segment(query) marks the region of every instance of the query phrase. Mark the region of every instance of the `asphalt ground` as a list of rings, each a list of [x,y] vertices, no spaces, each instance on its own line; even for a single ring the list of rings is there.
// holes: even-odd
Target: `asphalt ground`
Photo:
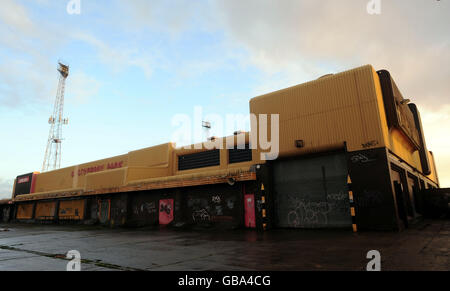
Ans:
[[[367,253],[373,249],[381,254],[381,270],[431,270],[450,271],[449,251],[450,241],[450,220],[425,220],[402,232],[363,232],[355,234],[350,231],[338,230],[272,230],[264,233],[248,230],[195,230],[155,229],[144,228],[138,229],[113,229],[94,226],[0,224],[0,271],[65,271],[69,260],[65,257],[69,251],[76,250],[81,254],[81,271],[153,270],[158,271],[262,271],[366,270],[368,262]]]

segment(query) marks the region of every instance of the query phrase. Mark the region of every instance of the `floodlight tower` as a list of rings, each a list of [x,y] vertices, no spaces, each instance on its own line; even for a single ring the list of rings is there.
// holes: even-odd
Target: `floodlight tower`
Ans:
[[[62,126],[68,124],[68,119],[64,118],[63,119],[64,98],[65,86],[65,82],[69,74],[69,66],[59,62],[57,71],[60,73],[58,86],[56,98],[54,106],[53,114],[49,118],[50,129],[43,163],[42,172],[61,168],[60,167],[61,159]]]

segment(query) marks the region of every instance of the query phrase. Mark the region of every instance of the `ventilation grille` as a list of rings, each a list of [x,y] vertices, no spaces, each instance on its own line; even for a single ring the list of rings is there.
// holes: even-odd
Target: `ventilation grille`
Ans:
[[[245,149],[229,149],[229,162],[230,164],[244,162],[252,161],[252,151],[250,148],[249,144],[246,144],[246,145]]]
[[[183,155],[178,157],[178,170],[182,171],[183,170],[187,170],[207,167],[216,166],[220,165],[220,150],[211,150],[209,151],[201,152],[193,154]]]

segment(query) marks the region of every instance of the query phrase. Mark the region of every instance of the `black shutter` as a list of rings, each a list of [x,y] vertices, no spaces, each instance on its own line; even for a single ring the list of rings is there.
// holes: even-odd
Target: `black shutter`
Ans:
[[[229,149],[229,162],[230,164],[243,162],[252,161],[252,149],[250,149],[249,144],[246,144],[245,149],[239,149],[235,148],[233,149]]]
[[[218,150],[213,150],[191,154],[179,156],[178,161],[178,170],[182,171],[183,170],[187,170],[207,167],[216,166],[220,165],[220,150],[216,149]]]

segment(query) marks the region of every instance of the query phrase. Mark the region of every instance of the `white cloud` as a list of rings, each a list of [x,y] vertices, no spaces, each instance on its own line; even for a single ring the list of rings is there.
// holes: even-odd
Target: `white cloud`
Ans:
[[[0,105],[11,107],[16,107],[32,103],[52,100],[56,91],[55,81],[57,76],[56,66],[48,56],[52,54],[67,38],[62,28],[55,26],[49,26],[44,21],[36,22],[32,19],[27,9],[17,1],[5,0],[1,2],[0,19],[0,55],[3,59],[0,59]]]
[[[211,14],[211,6],[209,1],[175,0],[168,1],[164,0],[129,0],[127,1],[118,1],[117,4],[118,9],[122,15],[127,15],[128,17],[116,19],[125,27],[134,32],[148,29],[168,33],[173,37],[177,37],[182,33],[192,28],[210,30],[214,25],[214,15]]]
[[[257,66],[269,74],[283,72],[290,83],[305,81],[306,76],[312,79],[328,72],[330,67],[338,71],[369,63],[380,69],[385,68],[391,71],[406,95],[416,100],[427,100],[436,105],[443,101],[449,101],[450,85],[446,81],[450,75],[450,20],[448,13],[450,6],[449,2],[425,1],[414,3],[405,0],[393,1],[383,1],[382,14],[377,16],[366,14],[366,1],[309,0],[304,1],[286,0],[282,1],[266,0],[222,0],[217,2],[216,10],[220,22],[227,36],[234,45],[246,48],[250,54],[250,62]]]
[[[100,62],[112,68],[113,72],[117,73],[129,67],[136,67],[142,70],[146,77],[150,78],[153,72],[152,65],[152,58],[138,49],[131,49],[127,46],[117,47],[113,47],[90,34],[78,32],[72,35],[73,39],[81,40],[93,46],[97,51]]]
[[[421,116],[424,129],[425,138],[427,142],[427,146],[433,153],[436,161],[438,174],[440,179],[441,187],[450,187],[450,135],[446,134],[450,129],[450,104],[447,104],[438,109],[431,110],[425,107],[421,107]]]
[[[11,196],[13,185],[13,181],[5,180],[0,178],[0,199],[6,199],[11,198]]]
[[[78,71],[71,74],[70,78],[67,79],[67,83],[66,87],[68,92],[67,96],[67,100],[73,102],[77,104],[82,104],[87,103],[90,98],[96,96],[102,85],[101,82],[90,76],[82,72]]]
[[[313,79],[331,71],[338,71],[369,63],[373,64],[376,69],[388,69],[392,73],[404,95],[418,103],[423,115],[425,131],[429,148],[435,152],[442,182],[450,175],[450,163],[444,148],[450,148],[450,142],[442,133],[443,128],[448,130],[450,125],[444,118],[450,113],[441,108],[450,103],[450,17],[450,1],[418,1],[413,3],[406,0],[389,1],[383,0],[382,15],[368,15],[366,11],[367,1],[341,0],[282,0],[228,0],[206,1],[176,0],[168,2],[164,0],[112,1],[109,21],[118,23],[137,43],[145,37],[147,30],[176,36],[184,35],[192,29],[218,32],[226,37],[223,44],[211,50],[222,51],[224,59],[234,58],[244,67],[251,65],[261,69],[265,74],[253,92],[257,95]],[[53,100],[57,77],[54,65],[49,57],[58,45],[62,45],[70,40],[79,40],[95,48],[99,62],[117,73],[132,67],[140,69],[148,79],[156,68],[176,69],[179,76],[191,78],[226,65],[230,62],[212,60],[206,56],[179,62],[167,59],[165,51],[146,47],[139,49],[132,43],[115,44],[100,38],[92,32],[68,32],[64,28],[47,24],[41,18],[37,24],[21,4],[12,0],[3,0],[0,12],[0,42],[3,50],[23,55],[20,61],[12,59],[0,61],[0,105],[16,106],[30,100]],[[96,94],[102,85],[91,76],[80,72],[72,75],[67,82],[77,102],[86,102],[87,98]],[[249,55],[233,55],[236,49],[244,49]]]
[[[1,4],[0,15],[0,21],[5,25],[9,27],[13,27],[17,31],[21,32],[27,35],[33,35],[37,32],[35,26],[29,17],[27,11],[23,6],[12,0],[3,0]]]
[[[33,61],[21,60],[17,58],[13,58],[0,63],[0,105],[11,107],[17,107],[27,105],[30,100],[34,102],[46,102],[54,98],[57,77],[56,66],[51,66],[51,64],[43,58],[35,59]]]
[[[317,78],[323,74],[337,72],[357,66],[371,63],[377,69],[386,69],[390,71],[405,96],[418,104],[421,111],[429,150],[434,152],[442,186],[450,186],[450,139],[444,132],[450,131],[450,81],[450,20],[449,15],[450,3],[442,1],[383,1],[382,14],[377,16],[366,14],[366,1],[336,0],[307,0],[303,1],[287,0],[280,1],[270,0],[220,0],[215,2],[218,19],[231,45],[245,48],[249,53],[249,63],[258,67],[266,73],[261,82],[261,86],[255,89],[257,95]]]

